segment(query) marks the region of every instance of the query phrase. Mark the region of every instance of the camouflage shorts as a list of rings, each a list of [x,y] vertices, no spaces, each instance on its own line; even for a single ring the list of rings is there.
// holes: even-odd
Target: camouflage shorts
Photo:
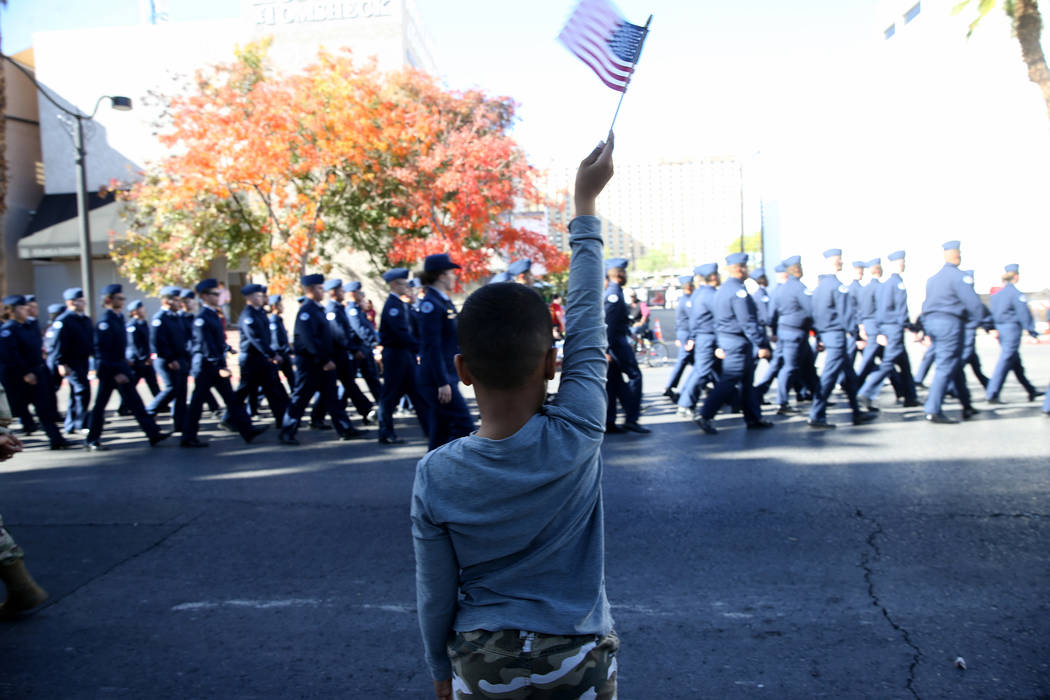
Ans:
[[[607,635],[560,636],[513,630],[488,631],[475,630],[456,634],[446,650],[453,666],[452,686],[455,700],[497,699],[512,700],[539,697],[551,700],[616,700],[616,656],[620,642],[614,630]]]
[[[22,558],[23,554],[22,550],[3,526],[2,516],[0,516],[0,565],[6,565],[14,563],[16,560]]]

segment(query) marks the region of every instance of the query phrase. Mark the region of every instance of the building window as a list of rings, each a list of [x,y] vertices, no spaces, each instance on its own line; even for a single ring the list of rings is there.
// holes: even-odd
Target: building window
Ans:
[[[889,27],[884,30],[884,38],[889,39],[894,36],[895,32],[895,24],[891,24]]]
[[[917,16],[918,16],[921,10],[921,2],[917,2],[915,5],[904,14],[905,23],[909,23]]]

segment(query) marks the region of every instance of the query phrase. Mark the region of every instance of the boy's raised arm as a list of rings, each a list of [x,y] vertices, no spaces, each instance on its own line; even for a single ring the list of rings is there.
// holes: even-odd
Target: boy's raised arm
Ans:
[[[595,215],[595,200],[613,175],[613,135],[610,131],[607,142],[599,144],[579,165],[575,185],[575,204],[577,216],[569,224],[571,255],[568,292],[566,296],[565,323],[566,328],[562,372],[557,404],[589,422],[599,432],[604,430],[606,406],[605,378],[607,363],[605,356],[607,341],[602,302],[603,251],[600,222]]]

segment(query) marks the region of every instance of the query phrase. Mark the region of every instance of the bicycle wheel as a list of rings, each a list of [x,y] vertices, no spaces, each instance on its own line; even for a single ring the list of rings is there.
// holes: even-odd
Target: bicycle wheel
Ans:
[[[662,342],[653,342],[650,347],[647,356],[647,364],[651,367],[660,367],[668,360],[669,354],[668,347]]]

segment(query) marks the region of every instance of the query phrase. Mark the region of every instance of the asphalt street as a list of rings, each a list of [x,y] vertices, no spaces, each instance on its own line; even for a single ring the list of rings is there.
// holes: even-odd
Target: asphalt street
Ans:
[[[645,369],[646,410],[642,418],[652,435],[611,435],[604,446],[608,593],[623,645],[619,661],[621,698],[1047,698],[1050,690],[1050,421],[1011,378],[1004,393],[1005,407],[977,403],[982,415],[962,425],[925,424],[920,409],[895,408],[891,391],[883,391],[881,419],[865,427],[850,427],[844,399],[828,413],[839,430],[811,431],[800,417],[774,417],[774,430],[746,431],[739,416],[718,416],[719,435],[705,436],[660,396],[669,368]],[[129,419],[112,416],[104,437],[114,449],[104,453],[50,452],[39,435],[27,439],[28,451],[0,465],[0,514],[27,553],[26,563],[52,599],[36,613],[0,626],[0,698],[247,698],[280,697],[431,698],[415,616],[414,573],[408,504],[415,464],[426,448],[417,425],[399,418],[402,447],[333,440],[331,432],[303,430],[301,448],[280,447],[272,430],[250,446],[208,422],[201,436],[213,442],[207,450],[183,450],[173,439],[151,450]],[[1050,344],[1022,348],[1030,377],[1042,389],[1050,378]],[[978,346],[990,374],[998,351],[994,341],[982,336]]]

